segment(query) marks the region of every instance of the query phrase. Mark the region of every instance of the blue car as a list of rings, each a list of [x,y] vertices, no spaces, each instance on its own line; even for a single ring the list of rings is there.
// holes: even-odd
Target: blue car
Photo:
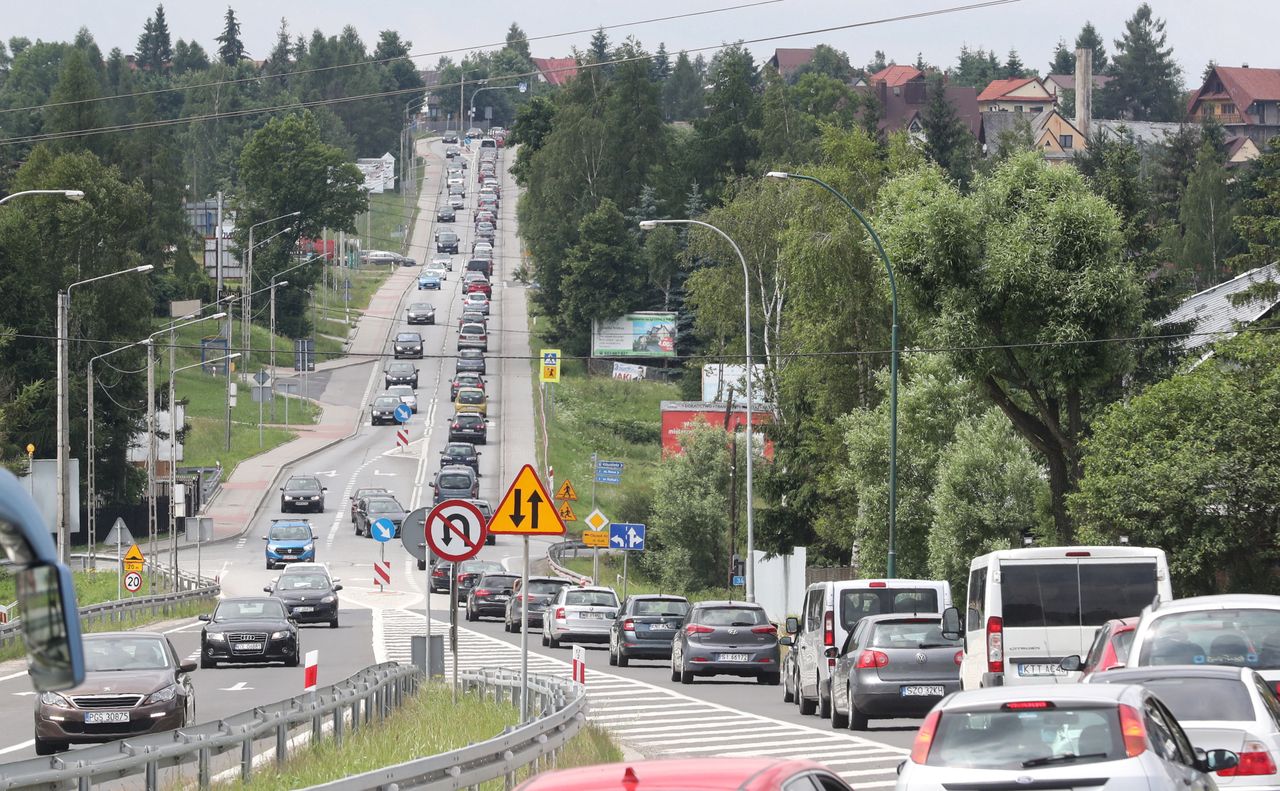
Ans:
[[[282,519],[273,521],[264,540],[266,544],[265,553],[266,570],[271,570],[278,566],[299,562],[316,562],[315,537],[310,522],[304,519]]]
[[[418,276],[418,290],[439,290],[442,288],[441,279],[438,275],[424,273]]]

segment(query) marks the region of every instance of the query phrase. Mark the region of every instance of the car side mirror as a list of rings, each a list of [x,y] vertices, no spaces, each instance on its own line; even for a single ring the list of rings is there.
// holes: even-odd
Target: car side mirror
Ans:
[[[211,614],[201,614],[198,616],[198,620],[204,622],[211,622]]]
[[[785,626],[785,632],[789,635],[796,635],[800,630],[800,624],[798,618],[792,616],[786,617]]]
[[[1234,768],[1238,765],[1239,761],[1238,755],[1232,751],[1224,749],[1212,749],[1204,753],[1203,759],[1200,758],[1200,750],[1197,749],[1197,762],[1201,771],[1212,772],[1217,772]]]
[[[322,487],[322,491],[327,491],[327,487]]]
[[[332,582],[335,583],[336,583],[340,582],[340,578],[333,578]]]
[[[783,635],[779,640],[779,644],[785,646],[794,646],[794,641],[791,635]]]
[[[285,489],[286,488],[282,486],[281,488],[280,486],[280,491],[282,491],[282,493]]]
[[[318,539],[318,535],[313,532],[312,531],[311,538],[314,540]]]
[[[273,592],[273,587],[269,585],[263,587],[263,591],[269,593]]]
[[[261,538],[264,541],[268,541],[271,539],[267,536],[265,536]]]
[[[334,584],[332,590],[336,592],[339,591],[343,590],[343,586],[340,584]]]
[[[959,639],[962,631],[961,629],[958,609],[954,607],[947,607],[942,614],[942,624],[941,631],[944,638],[950,640]]]
[[[1078,655],[1069,655],[1061,660],[1059,664],[1060,669],[1067,672],[1078,672],[1082,670],[1083,664],[1081,657]]]
[[[188,673],[194,672],[198,666],[196,662],[192,661],[184,661],[179,664],[179,672]]]

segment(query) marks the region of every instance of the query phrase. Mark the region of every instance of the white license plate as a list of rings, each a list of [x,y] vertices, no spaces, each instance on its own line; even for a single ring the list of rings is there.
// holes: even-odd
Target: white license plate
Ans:
[[[903,686],[901,689],[901,695],[905,697],[912,696],[935,696],[940,697],[945,694],[944,687],[939,685],[919,685],[917,686]]]
[[[1068,672],[1062,669],[1058,665],[1052,664],[1017,664],[1018,675],[1022,677],[1041,677],[1064,676],[1068,675]]]
[[[85,724],[126,723],[130,721],[130,714],[126,711],[98,711],[96,712],[85,712]]]
[[[253,643],[238,643],[234,645],[235,650],[242,651],[262,650],[264,644],[255,642]]]
[[[589,612],[581,613],[579,617],[585,620],[601,620],[605,619],[605,615],[603,613]]]
[[[508,601],[510,597],[507,595],[500,595],[502,594],[494,596],[494,600],[500,602],[504,602]]]
[[[745,662],[749,660],[749,655],[745,653],[726,653],[718,655],[718,661],[729,662]]]
[[[293,612],[298,613],[309,613],[314,611],[314,608],[310,606],[298,606],[293,608]]]

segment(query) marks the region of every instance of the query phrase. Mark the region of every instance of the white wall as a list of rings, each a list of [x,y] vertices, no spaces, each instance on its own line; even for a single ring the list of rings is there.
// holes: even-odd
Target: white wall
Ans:
[[[780,624],[789,615],[795,615],[800,612],[805,588],[805,572],[807,561],[807,547],[794,547],[792,555],[782,555],[766,559],[764,552],[754,551],[755,569],[755,592],[757,602],[765,608],[771,620]]]

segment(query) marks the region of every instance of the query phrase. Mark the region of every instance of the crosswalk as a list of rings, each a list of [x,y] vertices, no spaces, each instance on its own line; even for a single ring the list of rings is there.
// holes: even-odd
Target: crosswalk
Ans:
[[[701,700],[685,694],[607,672],[587,670],[589,720],[611,731],[619,740],[648,757],[695,757],[700,756],[806,758],[826,765],[860,790],[891,788],[896,784],[896,768],[909,751],[849,734],[822,731]],[[375,611],[375,651],[380,661],[411,662],[410,637],[423,632],[424,616],[420,613],[388,609]],[[460,628],[459,633],[459,669],[494,667],[519,668],[519,648],[496,638]],[[569,675],[569,662],[530,653],[529,672]],[[447,624],[433,619],[433,629],[447,630]],[[446,654],[446,672],[451,672],[450,657]]]

